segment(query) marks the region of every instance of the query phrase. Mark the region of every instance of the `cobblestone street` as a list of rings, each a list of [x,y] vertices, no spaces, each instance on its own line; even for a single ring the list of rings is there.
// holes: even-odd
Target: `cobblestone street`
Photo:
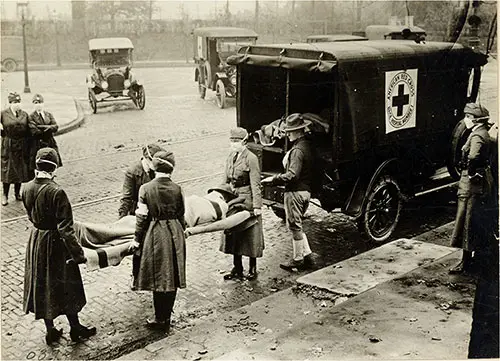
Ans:
[[[91,114],[86,101],[85,70],[71,70],[30,73],[32,87],[38,89],[55,85],[57,92],[71,96],[84,103],[88,113],[85,124],[81,128],[56,138],[64,164],[58,171],[56,180],[66,191],[73,205],[74,218],[81,221],[101,223],[116,221],[124,170],[141,156],[140,146],[150,142],[158,142],[175,154],[177,164],[172,179],[182,186],[185,195],[204,194],[210,187],[220,183],[225,160],[229,151],[228,132],[237,123],[234,101],[225,109],[216,108],[214,92],[208,92],[205,100],[199,99],[193,68],[164,68],[160,69],[139,69],[135,71],[145,85],[147,96],[146,108],[142,111],[136,109],[130,101],[99,107],[97,114]],[[111,359],[163,337],[145,327],[145,320],[153,311],[151,294],[130,290],[131,261],[128,257],[118,266],[90,272],[81,266],[88,303],[81,313],[82,324],[97,326],[97,335],[80,344],[70,342],[68,321],[62,317],[56,318],[56,326],[64,329],[63,339],[52,347],[45,346],[43,321],[34,321],[34,315],[23,315],[22,306],[25,247],[29,237],[30,225],[21,202],[15,202],[12,194],[9,205],[1,208],[1,225],[2,359]],[[205,317],[230,311],[293,285],[296,278],[304,273],[289,273],[279,268],[279,263],[287,260],[291,253],[291,243],[284,222],[266,208],[263,213],[265,242],[264,258],[258,260],[259,278],[255,281],[223,281],[222,274],[230,270],[232,258],[218,251],[220,233],[192,236],[187,241],[187,288],[180,291],[174,308],[173,333],[190,328]],[[328,213],[311,205],[305,225],[313,249],[320,257],[320,267],[338,262],[379,245],[367,242],[358,232],[352,219],[339,213]],[[410,237],[451,221],[455,211],[455,192],[449,189],[408,204],[396,237]],[[3,89],[14,89],[16,84],[22,84],[22,72],[2,74]],[[491,86],[482,92],[483,99],[497,102]],[[494,72],[487,73],[492,78],[496,75],[496,61]],[[447,238],[435,241],[446,245]],[[495,117],[497,109],[490,107]]]

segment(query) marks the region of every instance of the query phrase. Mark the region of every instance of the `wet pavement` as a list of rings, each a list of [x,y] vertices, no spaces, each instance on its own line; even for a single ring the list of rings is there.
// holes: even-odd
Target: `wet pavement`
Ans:
[[[211,186],[220,182],[227,151],[227,132],[235,123],[235,108],[217,109],[213,95],[209,93],[206,100],[199,99],[190,68],[165,69],[141,69],[148,96],[145,111],[134,110],[132,103],[123,102],[100,109],[97,114],[89,116],[88,122],[81,128],[56,138],[65,164],[58,172],[57,182],[66,190],[74,206],[74,216],[76,220],[101,223],[116,221],[123,171],[132,162],[140,158],[140,146],[148,142],[158,141],[176,154],[176,169],[173,177],[182,187],[185,194],[203,194]],[[95,325],[99,330],[96,336],[78,345],[69,341],[69,328],[63,316],[56,319],[56,325],[64,328],[63,340],[52,347],[45,346],[43,321],[34,321],[33,315],[22,315],[22,299],[25,247],[29,233],[29,224],[21,204],[12,200],[8,207],[2,207],[2,221],[1,225],[2,359],[111,359],[163,337],[144,327],[144,320],[152,313],[151,294],[130,291],[131,261],[127,258],[118,266],[91,272],[82,271],[88,303],[81,313],[82,323]],[[225,313],[291,286],[302,273],[287,273],[279,268],[279,263],[287,260],[291,253],[291,243],[284,223],[266,208],[263,215],[266,246],[263,258],[258,260],[259,278],[252,282],[222,281],[222,273],[231,269],[231,257],[218,252],[220,234],[216,233],[191,237],[187,241],[187,288],[180,291],[175,307],[173,332],[191,327],[209,315]],[[312,249],[320,255],[320,267],[340,261],[377,246],[368,242],[358,232],[352,219],[341,214],[329,214],[312,205],[305,226]],[[456,210],[454,190],[445,190],[416,200],[406,205],[396,237],[410,237],[451,221]],[[85,101],[84,71],[35,72],[31,82],[42,84],[54,81],[64,93]],[[20,82],[22,73],[1,74],[4,84]],[[434,241],[439,244],[448,244],[448,235],[441,235]]]

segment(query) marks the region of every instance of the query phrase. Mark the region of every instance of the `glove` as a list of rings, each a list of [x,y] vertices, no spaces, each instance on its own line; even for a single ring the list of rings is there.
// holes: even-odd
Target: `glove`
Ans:
[[[262,214],[262,210],[259,208],[254,208],[253,211],[254,215],[257,216],[261,215]]]
[[[136,252],[140,247],[140,243],[139,243],[136,241],[132,241],[129,246],[128,250],[131,254]]]
[[[273,182],[274,178],[275,177],[270,176],[272,177],[268,177],[262,180],[261,179],[261,183],[265,184],[263,183],[265,183],[269,184]]]

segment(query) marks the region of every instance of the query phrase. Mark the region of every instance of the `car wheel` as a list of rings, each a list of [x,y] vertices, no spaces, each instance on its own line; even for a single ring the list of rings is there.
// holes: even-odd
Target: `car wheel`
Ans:
[[[89,90],[88,95],[89,99],[89,103],[92,110],[94,114],[97,113],[97,101],[94,94],[93,95],[93,91]]]
[[[145,91],[143,86],[140,86],[137,91],[136,95],[137,103],[137,107],[141,110],[145,109],[146,99]]]
[[[367,196],[365,208],[361,217],[358,221],[358,226],[362,232],[367,234],[373,242],[382,242],[388,239],[395,229],[399,220],[403,202],[400,188],[396,180],[392,177],[388,175],[383,175],[372,188]]]
[[[453,179],[458,180],[460,177],[459,163],[460,163],[462,155],[462,148],[466,141],[471,131],[465,126],[465,122],[461,119],[456,125],[452,133],[452,137],[450,153],[448,160],[447,167],[448,171]]]
[[[204,99],[206,95],[206,87],[203,80],[201,74],[198,78],[198,88],[199,94],[201,99]]]
[[[226,97],[226,91],[225,86],[222,80],[218,79],[216,85],[216,98],[217,104],[220,109],[222,109],[225,107]]]
[[[283,207],[275,206],[271,206],[271,208],[275,215],[283,220],[286,220],[286,213]]]
[[[17,64],[15,60],[11,59],[5,59],[2,64],[4,68],[7,72],[14,72],[17,68]]]

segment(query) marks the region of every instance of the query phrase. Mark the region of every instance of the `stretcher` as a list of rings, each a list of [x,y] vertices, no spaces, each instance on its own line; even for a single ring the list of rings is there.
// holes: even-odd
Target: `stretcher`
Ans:
[[[87,259],[86,267],[89,271],[117,265],[127,256],[133,254],[129,250],[129,245],[134,239],[136,220],[135,216],[127,216],[115,222],[111,223],[93,223],[74,221],[74,227],[77,239],[84,251],[84,254]],[[249,211],[240,211],[221,220],[210,223],[189,227],[185,231],[186,237],[197,234],[233,229],[236,231],[240,229],[245,229],[257,222],[256,217]]]

